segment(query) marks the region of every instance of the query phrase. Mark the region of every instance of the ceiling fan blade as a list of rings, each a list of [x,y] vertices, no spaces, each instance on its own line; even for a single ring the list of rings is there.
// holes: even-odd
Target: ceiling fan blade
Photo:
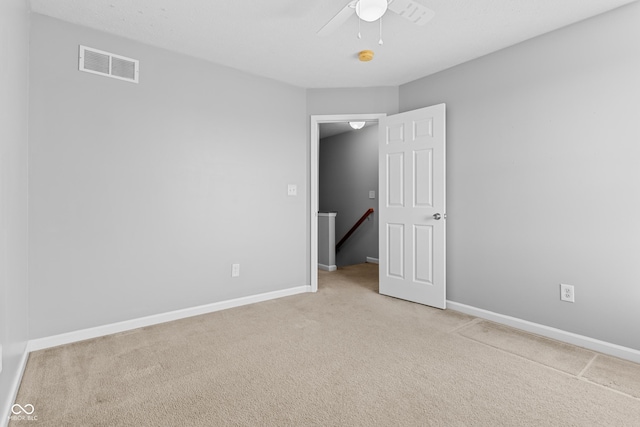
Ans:
[[[326,24],[317,32],[317,35],[322,36],[326,36],[330,34],[347,21],[355,12],[355,7],[356,1],[353,1],[348,4]]]
[[[424,25],[432,19],[435,15],[434,11],[413,0],[391,0],[388,5],[388,9],[418,25]]]

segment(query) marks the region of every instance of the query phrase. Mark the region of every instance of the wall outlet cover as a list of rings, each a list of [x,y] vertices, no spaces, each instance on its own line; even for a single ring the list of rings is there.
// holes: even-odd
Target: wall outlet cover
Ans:
[[[561,293],[560,298],[563,301],[574,303],[575,301],[575,296],[574,285],[562,284],[561,283],[560,288]]]

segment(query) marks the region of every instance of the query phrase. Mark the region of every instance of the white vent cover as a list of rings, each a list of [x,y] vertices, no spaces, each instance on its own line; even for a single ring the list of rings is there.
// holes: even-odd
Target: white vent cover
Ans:
[[[79,56],[79,70],[127,81],[135,83],[138,83],[139,67],[139,61],[111,53],[80,45]]]

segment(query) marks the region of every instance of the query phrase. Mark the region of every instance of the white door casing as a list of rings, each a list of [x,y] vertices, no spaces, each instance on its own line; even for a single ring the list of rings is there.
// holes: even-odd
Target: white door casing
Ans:
[[[446,244],[445,125],[445,103],[382,118],[379,122],[379,290],[383,294],[443,309],[446,308]]]
[[[309,253],[310,277],[309,290],[316,293],[318,289],[318,253],[317,249],[318,235],[318,213],[319,203],[318,199],[319,187],[319,178],[318,174],[319,164],[319,125],[326,123],[330,123],[354,121],[378,121],[387,114],[385,113],[367,113],[365,114],[318,115],[312,115],[310,118],[310,153],[309,151],[310,171],[309,181],[310,189],[310,197],[309,204],[311,217],[310,218],[310,244]]]

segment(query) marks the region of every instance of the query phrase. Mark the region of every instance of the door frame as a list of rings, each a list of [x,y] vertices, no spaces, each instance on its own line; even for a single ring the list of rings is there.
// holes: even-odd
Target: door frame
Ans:
[[[380,117],[386,117],[387,113],[373,113],[369,114],[351,114],[329,115],[310,115],[310,175],[309,179],[310,185],[310,199],[309,203],[310,209],[310,272],[309,270],[311,292],[317,292],[318,288],[318,222],[319,200],[319,125],[325,123],[339,123],[353,121],[372,121],[379,122]]]

